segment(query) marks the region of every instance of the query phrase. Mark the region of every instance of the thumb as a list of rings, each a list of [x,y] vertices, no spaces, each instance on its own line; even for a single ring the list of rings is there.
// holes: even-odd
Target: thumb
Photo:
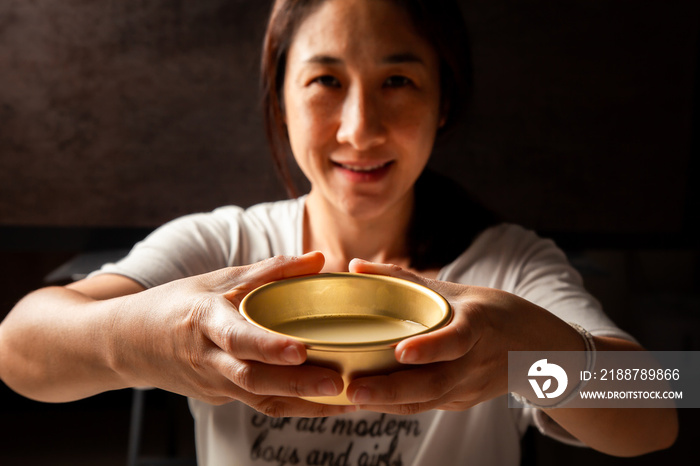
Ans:
[[[325,259],[322,253],[318,251],[313,251],[300,256],[276,256],[248,266],[247,270],[245,275],[252,280],[261,282],[260,284],[292,277],[319,273],[323,267]]]
[[[474,330],[471,319],[467,317],[466,312],[454,312],[452,321],[448,325],[430,332],[402,340],[396,347],[395,354],[398,361],[407,364],[424,364],[433,362],[454,360],[463,355],[477,342],[478,336]],[[442,295],[450,304],[455,309],[460,297],[467,293],[469,288],[463,285],[435,280],[420,276],[395,265],[374,263],[354,258],[350,263],[349,268],[351,272],[385,275],[412,281],[432,289]]]
[[[298,256],[277,256],[243,267],[231,268],[231,287],[225,297],[235,303],[237,297],[241,299],[246,294],[254,289],[267,283],[288,278],[319,273],[324,265],[325,259],[322,253],[317,251]]]
[[[413,273],[397,265],[391,264],[385,264],[367,261],[357,258],[350,260],[349,267],[349,272],[370,274],[383,275],[399,278],[415,282],[427,286],[431,280]]]
[[[449,300],[453,299],[464,292],[465,286],[430,278],[414,273],[397,265],[371,262],[356,258],[349,262],[349,272],[384,275],[407,280],[427,287],[439,293]]]

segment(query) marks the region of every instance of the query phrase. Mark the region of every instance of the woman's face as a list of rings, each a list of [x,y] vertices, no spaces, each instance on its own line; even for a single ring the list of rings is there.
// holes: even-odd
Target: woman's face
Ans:
[[[312,186],[310,196],[356,218],[369,218],[379,216],[391,208],[411,206],[413,185],[429,158],[441,118],[438,57],[430,44],[414,31],[407,13],[389,0],[327,0],[301,23],[293,39],[288,53],[283,93],[286,122],[293,155]]]

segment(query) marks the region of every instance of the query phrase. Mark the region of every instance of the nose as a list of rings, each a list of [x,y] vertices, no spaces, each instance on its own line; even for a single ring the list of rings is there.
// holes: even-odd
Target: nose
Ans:
[[[377,99],[359,85],[350,88],[343,103],[337,137],[338,143],[351,145],[355,149],[361,151],[383,144],[386,139],[386,129],[382,121],[380,104]]]

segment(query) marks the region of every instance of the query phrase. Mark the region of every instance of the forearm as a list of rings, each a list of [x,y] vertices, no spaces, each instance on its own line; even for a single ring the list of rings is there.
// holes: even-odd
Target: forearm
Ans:
[[[24,396],[41,401],[54,402],[72,401],[109,390],[122,388],[126,385],[111,367],[110,359],[113,337],[111,330],[113,318],[116,312],[117,300],[96,301],[73,290],[57,287],[50,287],[33,292],[20,301],[0,325],[0,378],[11,388]]]
[[[495,289],[462,285],[425,279],[395,267],[355,260],[349,265],[352,272],[385,274],[422,283],[438,291],[449,300],[455,311],[454,319],[444,328],[402,341],[397,347],[397,357],[402,362],[416,365],[416,369],[397,372],[385,378],[356,379],[347,389],[351,398],[363,389],[363,408],[382,412],[401,413],[437,408],[453,410],[469,409],[478,403],[506,394],[509,390],[519,395],[532,392],[526,375],[509,384],[509,352],[535,351],[570,352],[575,366],[585,369],[586,358],[583,354],[587,346],[582,336],[574,327],[547,310],[514,294]],[[544,410],[554,421],[590,447],[614,455],[631,456],[665,448],[674,442],[677,435],[676,411],[672,409],[617,409],[557,408]],[[594,338],[598,351],[636,351],[643,349],[637,344],[615,338]],[[522,368],[527,375],[532,360]],[[542,400],[530,399],[533,404],[539,405]]]
[[[674,443],[678,433],[677,411],[672,408],[568,408],[564,407],[545,411],[549,416],[570,433],[587,445],[599,451],[616,456],[635,456],[670,447]],[[618,339],[595,337],[596,348],[600,351],[631,351],[642,350],[639,346],[633,343]]]
[[[652,408],[570,408],[562,407],[545,410],[546,414],[575,437],[590,447],[608,454],[618,456],[635,456],[669,447],[676,440],[678,429],[676,409]],[[520,301],[518,314],[526,315],[532,331],[524,332],[525,338],[524,346],[528,349],[555,351],[584,351],[584,341],[581,335],[569,325],[546,311],[534,307],[526,302]],[[594,337],[595,349],[602,352],[625,351],[645,351],[636,343],[616,338],[604,337]],[[530,400],[538,405],[541,400]]]
[[[675,409],[651,408],[568,408],[557,408],[546,413],[583,443],[596,450],[610,455],[626,457],[636,456],[668,448],[674,443],[678,433],[677,415]]]

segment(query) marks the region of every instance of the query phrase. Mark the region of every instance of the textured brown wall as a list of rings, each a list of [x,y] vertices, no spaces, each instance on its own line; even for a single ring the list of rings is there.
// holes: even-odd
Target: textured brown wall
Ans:
[[[211,0],[185,1],[160,0],[144,2],[135,0],[100,2],[74,0],[28,2],[20,0],[0,3],[0,123],[0,152],[2,156],[0,222],[9,224],[112,225],[153,226],[176,215],[228,203],[249,202],[281,195],[265,151],[257,100],[258,53],[268,6],[263,2]]]
[[[154,226],[174,216],[230,203],[246,205],[283,196],[268,159],[257,102],[258,53],[269,1],[197,0],[46,1],[5,0],[0,3],[0,225]],[[460,180],[490,206],[511,220],[549,231],[611,233],[673,233],[681,227],[690,166],[692,106],[696,68],[700,1],[679,1],[479,0],[465,2],[465,11],[472,32],[477,86],[470,124],[438,151],[432,165]]]

